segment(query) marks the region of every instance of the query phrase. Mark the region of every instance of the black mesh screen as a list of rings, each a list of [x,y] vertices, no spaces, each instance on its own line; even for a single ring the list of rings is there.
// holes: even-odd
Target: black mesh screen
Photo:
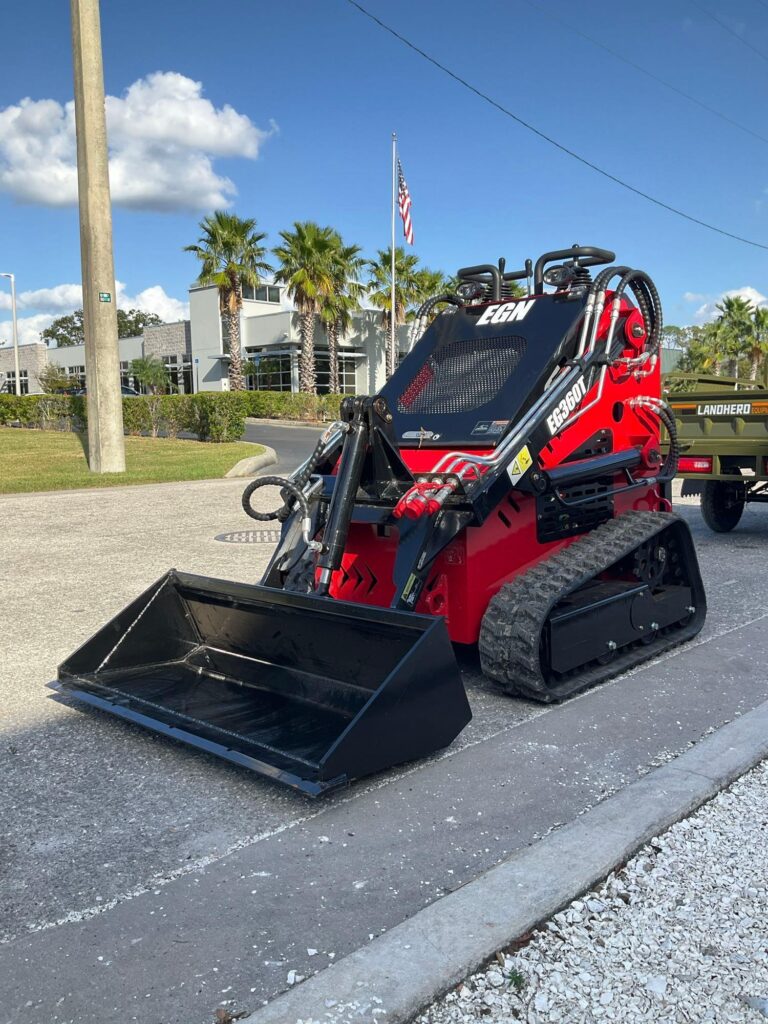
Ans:
[[[397,401],[398,412],[406,414],[453,414],[474,410],[495,399],[525,353],[526,340],[518,335],[490,338],[451,342],[433,352]]]

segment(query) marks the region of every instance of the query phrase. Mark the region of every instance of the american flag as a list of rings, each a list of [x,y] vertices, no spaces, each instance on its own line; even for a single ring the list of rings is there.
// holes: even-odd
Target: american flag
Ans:
[[[414,237],[411,214],[411,199],[407,184],[404,177],[399,159],[397,163],[398,179],[398,202],[400,214],[403,222],[404,234],[407,242],[412,246],[414,242]]]

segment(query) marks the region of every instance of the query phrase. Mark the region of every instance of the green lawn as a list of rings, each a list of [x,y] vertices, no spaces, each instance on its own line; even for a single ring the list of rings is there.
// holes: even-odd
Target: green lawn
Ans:
[[[125,437],[127,471],[123,474],[93,474],[89,471],[84,450],[86,438],[73,433],[0,427],[0,493],[12,493],[217,478],[223,477],[240,459],[259,454],[264,450],[261,446],[242,442],[216,444],[187,440],[174,440],[163,438]]]

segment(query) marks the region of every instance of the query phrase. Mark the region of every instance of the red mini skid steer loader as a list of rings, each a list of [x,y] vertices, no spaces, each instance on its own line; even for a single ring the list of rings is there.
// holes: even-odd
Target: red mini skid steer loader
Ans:
[[[344,399],[339,420],[326,431],[309,460],[289,479],[265,476],[248,484],[243,507],[255,520],[280,520],[281,538],[259,586],[169,572],[63,663],[55,686],[85,702],[233,761],[313,795],[383,768],[431,753],[451,742],[472,717],[451,643],[478,645],[483,672],[513,695],[551,702],[593,685],[697,634],[706,616],[705,596],[688,527],[671,512],[669,495],[678,455],[674,420],[660,397],[661,308],[656,288],[644,272],[612,265],[592,276],[588,268],[613,263],[613,252],[576,246],[548,253],[519,271],[505,272],[504,263],[463,269],[458,292],[430,299],[419,312],[432,323],[378,395]],[[281,488],[282,506],[269,514],[252,509],[251,494],[269,485]],[[669,455],[662,461],[658,435],[661,422],[671,438]],[[528,297],[511,298],[510,282],[528,279]]]

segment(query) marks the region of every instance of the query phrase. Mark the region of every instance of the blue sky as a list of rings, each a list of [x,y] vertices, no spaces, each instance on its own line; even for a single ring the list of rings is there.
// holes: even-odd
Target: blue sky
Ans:
[[[506,256],[509,265],[576,241],[615,249],[620,261],[647,269],[659,284],[668,322],[686,323],[702,317],[725,290],[745,289],[759,302],[768,292],[768,252],[721,237],[656,208],[570,159],[487,105],[376,27],[343,0],[284,0],[280,4],[230,0],[223,20],[203,0],[136,0],[101,4],[106,88],[110,101],[116,273],[125,303],[153,306],[169,319],[182,314],[196,263],[181,247],[196,240],[199,218],[224,201],[241,216],[253,216],[275,245],[280,230],[305,217],[332,224],[368,253],[389,243],[390,132],[397,129],[403,165],[412,195],[417,254],[429,265],[447,270]],[[557,15],[768,139],[768,1],[700,2],[765,55],[765,60],[686,0],[641,5],[490,0],[480,7],[455,0],[366,0],[369,8],[443,62],[542,130],[607,170],[688,213],[768,245],[768,144],[725,123],[590,44],[545,12]],[[25,338],[76,304],[80,270],[77,212],[72,199],[71,129],[64,106],[72,97],[68,4],[60,0],[5,4],[0,15],[3,57],[0,67],[0,271],[16,272]],[[8,298],[0,293],[0,338],[8,335]]]

